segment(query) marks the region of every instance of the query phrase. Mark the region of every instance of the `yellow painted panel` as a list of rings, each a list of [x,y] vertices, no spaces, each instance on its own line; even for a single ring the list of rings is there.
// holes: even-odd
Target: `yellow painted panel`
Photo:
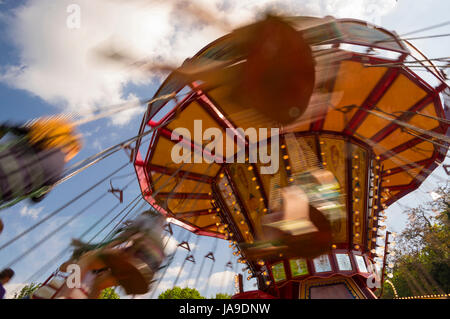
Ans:
[[[409,109],[421,99],[426,96],[426,92],[405,76],[400,74],[394,81],[391,86],[377,104],[376,107],[392,115],[381,114],[381,115],[391,117],[400,115],[400,113],[394,113],[400,111],[405,111]],[[369,114],[357,131],[357,133],[369,138],[377,133],[392,122],[375,115]]]
[[[360,106],[364,101],[387,70],[386,68],[378,67],[369,68],[365,67],[360,63],[351,61],[343,61],[341,65],[339,72],[337,76],[331,101],[332,105],[337,108],[345,106],[354,105]],[[345,119],[341,112],[335,111],[330,111],[327,116],[324,125],[325,130],[341,131],[344,126]],[[357,109],[352,109],[346,116],[348,120],[353,116]]]
[[[244,129],[244,130],[250,127],[258,128],[261,127],[276,127],[274,121],[265,115],[255,110],[249,108],[245,108],[239,105],[233,103],[226,98],[228,92],[228,88],[224,86],[223,86],[208,92],[208,94],[220,107],[223,111],[228,120],[229,120],[233,123],[235,127],[239,127]],[[274,112],[276,109],[274,106]]]
[[[407,172],[404,171],[399,173],[388,176],[383,179],[383,187],[387,187],[388,188],[394,185],[400,185],[409,184],[414,178],[417,174],[419,170],[415,169],[414,170],[410,170]],[[389,182],[386,181],[389,180]]]
[[[158,173],[152,173],[153,187],[153,191],[166,192],[192,193],[207,193],[211,192],[211,184],[185,179],[172,177],[169,175],[162,175]]]
[[[199,210],[203,210],[212,208],[210,200],[185,199],[170,199],[166,202],[168,202],[168,207],[173,213],[182,212],[186,212]],[[162,199],[166,199],[164,198],[159,198]]]
[[[323,144],[320,144],[322,155],[323,160],[326,164],[325,168],[329,170],[334,174],[343,190],[347,190],[346,163],[346,152],[345,141],[341,139],[335,139],[331,138],[321,137],[320,140]]]
[[[369,138],[380,131],[383,128],[391,123],[391,121],[388,121],[381,118],[375,115],[369,114],[362,123],[359,127],[356,132],[356,134],[358,134],[365,138]]]
[[[220,221],[218,217],[214,218],[215,215],[214,214],[210,215],[207,215],[195,216],[183,219],[190,223],[195,225],[201,228],[212,225],[213,224]]]
[[[344,113],[329,108],[329,109],[323,128],[324,130],[340,132],[344,129],[348,121],[351,117],[350,115],[347,115],[347,118],[345,118]]]
[[[188,106],[180,113],[179,112],[178,117],[167,126],[170,130],[174,130],[176,128],[180,127],[187,128],[191,133],[192,140],[194,137],[194,120],[202,120],[202,124],[203,130],[208,128],[215,127],[220,128],[220,126],[208,112],[195,101]]]
[[[218,172],[221,166],[215,163],[211,164],[205,163],[194,163],[194,155],[192,151],[192,156],[191,163],[187,163],[183,165],[183,163],[175,164],[171,158],[171,153],[172,149],[175,144],[171,141],[161,136],[158,140],[156,148],[153,152],[153,156],[150,162],[154,164],[174,169],[178,169],[182,164],[183,166],[182,170],[189,171],[205,175],[211,176],[215,176]]]
[[[384,139],[379,142],[376,147],[377,147],[379,151],[378,153],[383,153],[387,151],[396,147],[397,146],[407,142],[407,141],[411,140],[412,136],[412,135],[402,131],[399,127],[398,129],[395,130],[389,135]]]
[[[419,161],[427,158],[431,158],[434,150],[433,144],[429,142],[422,142],[415,146],[387,159],[383,161],[383,165],[385,170],[404,165]]]
[[[416,115],[412,117],[408,123],[422,129],[428,130],[436,127],[439,126],[439,121],[420,115]],[[432,116],[437,117],[435,110],[434,104],[432,103],[428,105],[424,109],[419,112],[423,114]]]
[[[186,128],[190,133],[190,140],[196,144],[205,146],[212,142],[204,139],[203,141],[203,134],[207,129],[214,128],[219,129],[222,135],[213,137],[222,140],[222,147],[216,150],[216,154],[219,156],[226,154],[226,145],[234,145],[234,141],[225,132],[225,131],[213,117],[202,107],[197,102],[193,102],[179,114],[177,119],[170,123],[167,127],[172,131],[178,128]],[[195,120],[200,120],[197,125],[198,131],[200,135],[196,136],[195,133]]]
[[[322,157],[325,163],[326,163],[325,168],[331,171],[339,183],[341,192],[344,196],[341,197],[341,203],[347,213],[348,209],[346,201],[347,193],[347,184],[346,157],[347,159],[346,150],[346,144],[344,140],[336,138],[320,137],[320,147],[323,154]],[[333,242],[337,243],[346,242],[347,240],[347,218],[339,220],[332,225],[333,231]]]
[[[426,92],[416,84],[404,75],[400,74],[394,81],[391,86],[378,103],[377,107],[381,109],[385,112],[392,113],[396,115],[400,115],[400,113],[393,113],[399,111],[406,111],[415,104],[421,99],[426,96]]]

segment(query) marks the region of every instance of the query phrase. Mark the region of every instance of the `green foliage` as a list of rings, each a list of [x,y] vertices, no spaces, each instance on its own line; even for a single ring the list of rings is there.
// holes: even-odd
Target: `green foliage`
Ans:
[[[405,211],[408,215],[408,223],[406,227],[396,240],[395,256],[389,256],[389,261],[394,263],[393,277],[390,281],[394,284],[399,297],[415,296],[450,293],[450,224],[449,220],[450,196],[450,187],[440,187],[434,192],[442,196],[436,200],[428,202],[418,207]],[[385,284],[383,298],[394,298],[394,293],[389,284]]]
[[[214,299],[231,299],[231,295],[222,293],[217,293]]]
[[[22,288],[20,292],[16,293],[15,292],[14,299],[23,299],[31,296],[35,290],[36,291],[40,286],[40,284],[30,283],[32,284],[27,285]]]
[[[101,293],[99,297],[99,299],[120,299],[120,296],[116,293],[114,288],[105,288]]]
[[[195,289],[189,288],[181,288],[176,286],[176,287],[167,290],[162,293],[158,296],[158,299],[205,299],[205,297],[201,296],[199,292]]]

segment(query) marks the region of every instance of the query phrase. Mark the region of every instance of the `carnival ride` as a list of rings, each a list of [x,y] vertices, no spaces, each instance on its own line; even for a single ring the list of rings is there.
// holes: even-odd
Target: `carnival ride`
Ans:
[[[362,298],[373,298],[372,290],[367,288],[366,279],[372,275],[368,269],[373,262],[376,241],[379,236],[379,220],[387,207],[419,186],[422,182],[445,157],[447,145],[436,141],[446,139],[448,126],[439,95],[447,86],[439,74],[433,73],[440,85],[432,87],[404,64],[411,58],[408,43],[384,29],[371,27],[362,21],[300,17],[289,20],[311,47],[316,67],[316,84],[307,108],[294,112],[298,118],[289,117],[290,107],[305,104],[288,102],[296,86],[274,86],[274,78],[291,79],[284,72],[296,59],[295,53],[274,55],[270,57],[285,64],[275,63],[276,72],[261,59],[253,61],[255,48],[245,49],[238,31],[221,38],[207,46],[185,64],[202,66],[217,63],[227,66],[239,75],[227,77],[238,81],[231,91],[228,84],[201,77],[191,82],[181,81],[178,71],[171,74],[155,95],[187,89],[190,93],[167,112],[162,102],[151,103],[141,125],[140,134],[148,127],[159,127],[149,148],[137,153],[134,163],[145,199],[172,222],[198,234],[228,239],[247,266],[251,277],[257,277],[259,290],[281,298],[325,298],[335,296]],[[264,232],[262,219],[271,217],[276,208],[277,189],[306,184],[294,178],[295,174],[308,172],[313,166],[316,171],[331,172],[338,182],[342,197],[336,197],[345,214],[330,221],[332,233],[327,249],[319,249],[319,238],[309,238],[303,243],[288,242],[288,248],[273,246],[269,253],[253,253],[248,249]],[[253,142],[238,129],[277,127],[282,122],[279,151],[280,170],[273,175],[260,174],[263,163],[251,161],[245,148],[246,163],[236,163],[237,153]],[[215,149],[214,163],[175,163],[170,160],[174,144],[183,142],[187,149],[204,153],[205,144],[188,137],[195,136],[195,121],[200,119],[204,129],[216,128],[233,147],[231,157],[225,148]],[[254,90],[272,97],[270,110],[256,106],[248,107],[247,101],[229,95],[245,94]],[[257,74],[252,79],[270,77],[270,82],[248,80],[256,89],[250,88],[239,79],[248,69]],[[175,130],[181,126],[191,133],[181,137]],[[259,147],[271,144],[271,136],[259,141]],[[163,188],[164,182],[175,177],[176,182]],[[156,120],[161,109],[165,114]],[[245,292],[235,297],[246,297]],[[265,49],[258,48],[261,56]],[[294,71],[301,78],[301,71]],[[256,103],[265,103],[259,98]]]
[[[236,30],[208,45],[170,74],[149,103],[137,136],[108,149],[80,163],[69,172],[57,176],[66,179],[105,157],[123,148],[131,149],[130,159],[135,168],[141,192],[122,212],[142,197],[165,219],[167,231],[172,234],[170,223],[179,226],[198,236],[207,236],[228,241],[251,278],[256,278],[258,290],[244,293],[240,277],[239,292],[233,298],[375,298],[376,286],[369,284],[377,275],[374,265],[377,243],[385,226],[380,226],[386,208],[417,188],[445,158],[449,144],[448,118],[442,105],[441,96],[448,87],[441,72],[411,44],[394,33],[358,20],[303,17],[280,18],[268,15],[263,21]],[[138,227],[133,223],[110,233],[98,244],[75,242],[75,255],[49,278],[35,294],[34,298],[95,298],[105,287],[122,286],[128,294],[143,294],[152,289],[152,279],[161,267],[164,257],[161,239],[162,226],[148,227],[148,219],[157,218],[150,213],[143,213]],[[82,265],[83,287],[89,287],[88,291],[67,288],[64,284],[70,262]],[[220,136],[224,142],[217,144],[206,143],[196,132],[201,121],[202,130],[211,130],[216,138]],[[279,163],[279,170],[267,174],[268,156]],[[184,262],[193,260],[189,238],[178,246],[188,249]],[[173,150],[178,144],[180,153],[187,154],[183,161],[173,161]],[[256,146],[267,158],[257,157],[251,150]],[[413,70],[420,66],[426,73],[426,80]],[[204,257],[215,261],[214,248]],[[22,233],[2,245],[0,249],[12,244]],[[143,142],[143,136],[150,136],[149,145]],[[168,269],[172,259],[168,258],[163,268]],[[249,133],[259,131],[255,138]],[[120,169],[98,183],[102,183]],[[111,187],[111,193],[120,191]]]

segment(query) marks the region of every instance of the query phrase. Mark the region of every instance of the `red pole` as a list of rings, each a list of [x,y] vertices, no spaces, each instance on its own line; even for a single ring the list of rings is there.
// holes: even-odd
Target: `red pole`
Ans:
[[[243,285],[243,278],[242,274],[239,274],[238,277],[238,285],[239,293],[243,293],[244,292]]]

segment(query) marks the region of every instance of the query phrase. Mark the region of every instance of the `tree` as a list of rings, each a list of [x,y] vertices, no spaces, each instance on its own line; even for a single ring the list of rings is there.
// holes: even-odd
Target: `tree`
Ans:
[[[162,293],[158,296],[158,299],[205,299],[205,297],[201,296],[199,292],[195,289],[189,288],[181,288],[176,286],[176,287],[167,290]]]
[[[224,293],[217,293],[214,299],[231,299],[231,295]]]
[[[99,298],[97,299],[120,299],[120,296],[116,293],[114,288],[106,288],[101,292]]]
[[[450,292],[450,224],[449,220],[450,210],[450,186],[446,185],[434,191],[436,200],[432,201],[406,211],[408,215],[408,224],[396,241],[395,255],[389,257],[389,262],[394,262],[393,276],[391,280],[395,287],[399,297],[414,296],[433,294],[442,294]],[[384,284],[385,292],[382,298],[390,298],[394,297],[393,289],[388,284]]]
[[[33,293],[40,287],[40,284],[30,283],[32,284],[26,285],[19,291],[21,292],[15,293],[15,294],[13,298],[15,299],[19,299],[30,298]]]

